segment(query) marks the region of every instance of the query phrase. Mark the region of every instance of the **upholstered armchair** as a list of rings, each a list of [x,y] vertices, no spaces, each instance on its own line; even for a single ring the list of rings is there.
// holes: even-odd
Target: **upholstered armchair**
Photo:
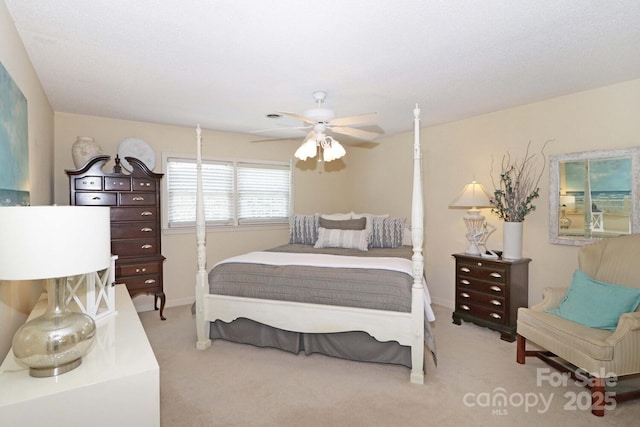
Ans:
[[[569,288],[546,288],[543,293],[543,301],[533,307],[519,309],[517,323],[517,363],[524,364],[526,356],[536,356],[558,369],[572,374],[579,379],[589,378],[583,382],[591,389],[593,415],[603,416],[605,407],[613,400],[619,402],[640,396],[640,390],[621,393],[604,387],[616,383],[624,376],[640,373],[640,277],[640,234],[604,239],[581,248],[578,257],[580,271],[576,272]],[[525,350],[527,340],[543,350]]]

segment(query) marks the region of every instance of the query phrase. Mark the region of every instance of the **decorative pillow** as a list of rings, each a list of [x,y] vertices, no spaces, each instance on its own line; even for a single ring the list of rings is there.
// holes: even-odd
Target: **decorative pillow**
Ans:
[[[343,213],[345,214],[340,213],[336,213],[334,214],[320,214],[321,218],[323,218],[331,220],[347,220],[352,219],[351,213]]]
[[[372,222],[372,236],[370,240],[370,247],[394,248],[402,246],[404,226],[406,219],[404,218],[395,218],[373,217]]]
[[[548,310],[548,312],[583,325],[595,328],[610,330],[615,330],[622,314],[635,311],[640,303],[640,289],[611,284],[595,280],[579,270],[575,270],[570,287],[558,308]]]
[[[412,246],[413,244],[412,231],[410,227],[406,226],[405,226],[403,230],[403,239],[402,244],[406,246]]]
[[[327,248],[332,247],[354,249],[364,251],[368,251],[368,232],[365,230],[355,230],[327,229],[319,226],[318,233],[318,238],[314,246],[316,248]]]
[[[369,233],[369,245],[371,248],[373,236],[373,218],[377,217],[384,218],[388,218],[389,216],[388,214],[384,214],[378,215],[365,213],[359,214],[352,211],[350,216],[355,219],[366,218],[366,224],[365,228]]]
[[[320,216],[319,223],[319,227],[322,227],[326,229],[332,229],[355,230],[364,230],[366,227],[366,223],[367,219],[364,217],[359,219],[355,219],[341,220],[340,221],[327,219]]]
[[[319,215],[302,215],[294,214],[292,217],[290,227],[290,243],[313,245],[317,239],[317,235]]]

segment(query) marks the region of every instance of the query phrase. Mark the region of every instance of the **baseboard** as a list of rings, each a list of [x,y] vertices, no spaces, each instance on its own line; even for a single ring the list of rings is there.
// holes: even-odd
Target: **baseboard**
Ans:
[[[154,299],[152,295],[146,295],[142,294],[137,296],[133,298],[133,302],[137,312],[154,311]],[[183,298],[168,299],[166,301],[165,308],[191,304],[195,301],[194,297],[187,297]]]
[[[431,300],[433,304],[439,305],[453,310],[455,306],[454,301],[449,300],[436,297],[432,297]]]

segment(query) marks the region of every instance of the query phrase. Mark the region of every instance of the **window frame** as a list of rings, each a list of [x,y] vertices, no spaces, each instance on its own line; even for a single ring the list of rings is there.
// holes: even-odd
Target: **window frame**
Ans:
[[[239,158],[235,158],[208,156],[203,155],[201,161],[215,163],[228,163],[232,165],[233,171],[233,188],[232,205],[233,217],[231,223],[218,223],[206,222],[206,229],[217,231],[231,231],[245,229],[273,229],[288,228],[294,205],[294,181],[293,166],[291,161],[280,161]],[[238,215],[238,166],[243,164],[288,167],[290,184],[289,189],[289,204],[287,208],[288,216],[281,221],[264,221],[240,222]],[[186,223],[182,225],[169,226],[169,188],[168,163],[172,160],[191,162],[196,163],[196,156],[192,154],[162,152],[162,163],[165,176],[162,182],[163,196],[161,200],[162,216],[162,228],[165,233],[193,232],[196,226],[195,221]]]

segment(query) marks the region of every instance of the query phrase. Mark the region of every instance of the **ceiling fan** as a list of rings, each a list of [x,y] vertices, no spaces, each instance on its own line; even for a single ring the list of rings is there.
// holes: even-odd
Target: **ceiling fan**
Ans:
[[[282,111],[278,113],[301,120],[307,125],[295,127],[284,127],[254,131],[256,133],[277,130],[291,130],[310,129],[301,146],[296,153],[296,157],[305,160],[309,157],[314,157],[318,146],[324,149],[324,161],[330,161],[341,157],[345,154],[344,149],[335,139],[327,135],[328,132],[345,135],[359,140],[370,141],[378,137],[379,133],[351,127],[348,126],[369,124],[377,120],[377,113],[372,113],[336,118],[333,111],[322,106],[328,93],[322,91],[313,92],[313,97],[317,104],[317,107],[306,111],[302,114]]]

